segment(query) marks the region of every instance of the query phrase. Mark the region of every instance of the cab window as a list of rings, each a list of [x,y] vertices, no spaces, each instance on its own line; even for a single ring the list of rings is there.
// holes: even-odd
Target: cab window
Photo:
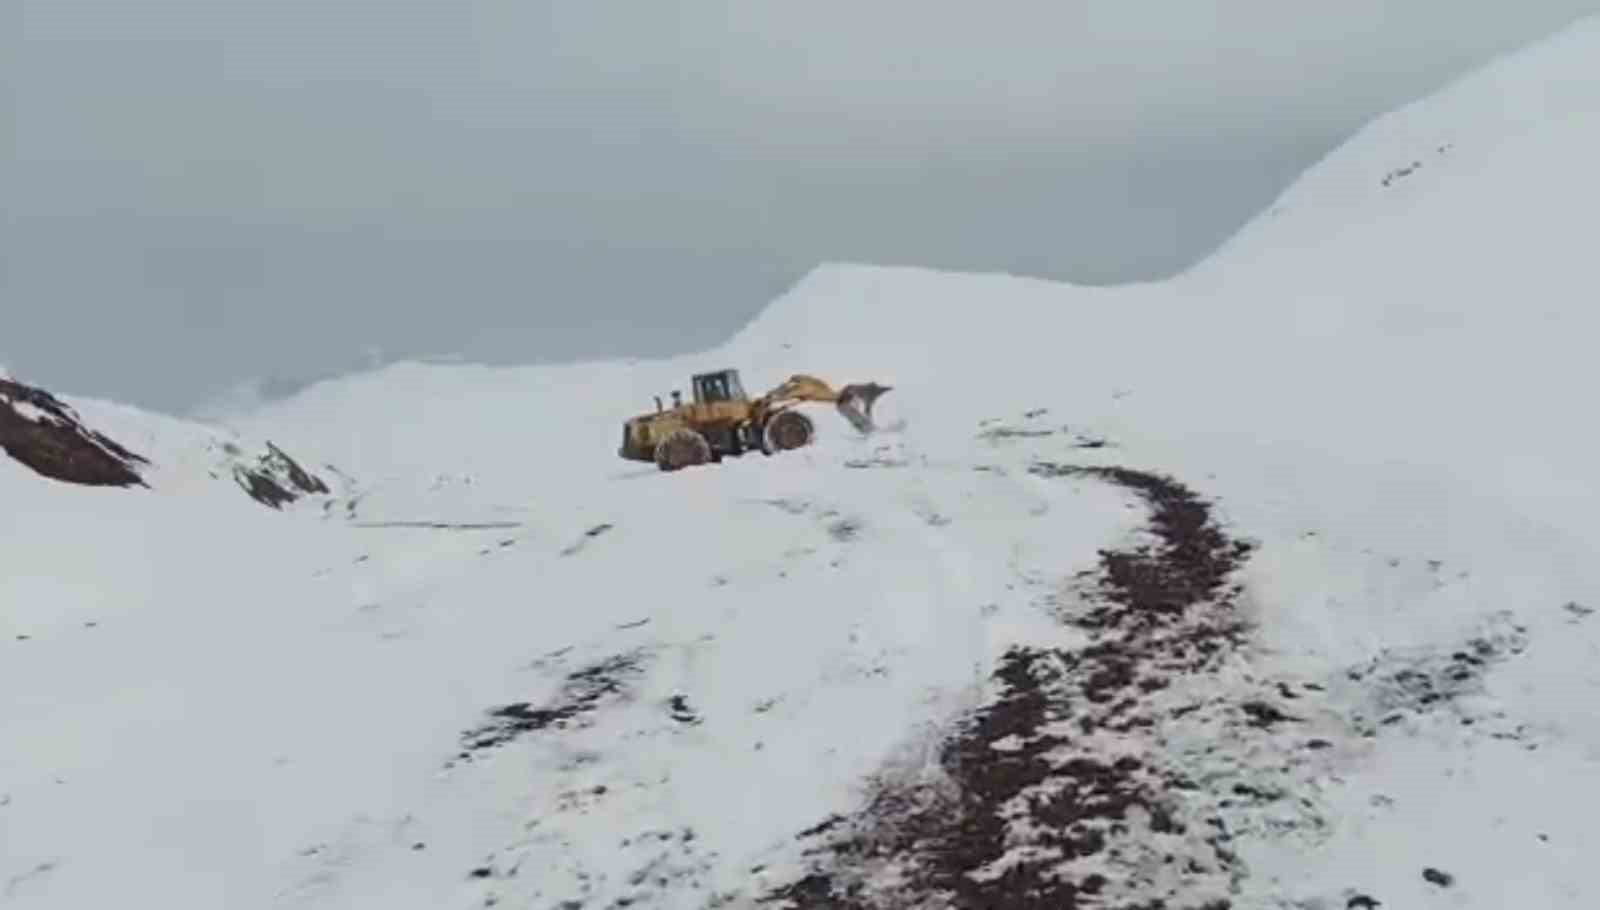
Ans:
[[[730,396],[726,379],[721,376],[702,377],[701,384],[702,400],[707,402],[722,401],[728,400]]]

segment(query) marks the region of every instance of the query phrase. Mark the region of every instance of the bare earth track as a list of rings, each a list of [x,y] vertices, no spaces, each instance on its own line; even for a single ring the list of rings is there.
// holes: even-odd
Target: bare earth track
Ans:
[[[1165,707],[1157,697],[1179,678],[1213,671],[1244,635],[1230,578],[1251,552],[1251,544],[1232,539],[1215,524],[1209,504],[1172,478],[1127,469],[1035,463],[1030,472],[1046,478],[1088,478],[1119,485],[1138,495],[1150,509],[1153,544],[1103,552],[1099,569],[1083,576],[1080,609],[1061,609],[1059,619],[1091,636],[1089,646],[1071,651],[1013,646],[994,673],[1001,696],[961,724],[939,755],[944,782],[882,786],[858,818],[832,818],[801,836],[823,840],[812,852],[813,872],[767,895],[765,902],[799,908],[1005,907],[1010,908],[1227,908],[1236,869],[1224,824],[1188,806],[1183,794],[1197,787],[1184,773],[1163,763],[1157,728]],[[1245,729],[1267,727],[1284,714],[1268,704],[1237,706]]]
[[[1072,634],[1048,645],[1018,641],[999,656],[982,706],[945,724],[930,754],[918,733],[911,765],[896,759],[865,777],[853,812],[816,818],[785,844],[763,852],[760,860],[718,889],[708,879],[734,857],[702,844],[690,824],[669,840],[653,840],[655,827],[621,843],[638,847],[634,872],[612,883],[585,858],[556,848],[576,879],[558,894],[533,887],[553,910],[634,906],[829,908],[848,910],[1099,908],[1106,910],[1231,910],[1244,907],[1358,906],[1374,898],[1359,880],[1307,899],[1298,884],[1253,870],[1244,860],[1262,844],[1312,852],[1337,832],[1336,815],[1324,798],[1372,745],[1415,724],[1443,723],[1466,736],[1533,742],[1522,727],[1476,700],[1485,671],[1527,648],[1526,630],[1501,618],[1443,653],[1433,647],[1377,654],[1357,667],[1288,667],[1260,650],[1241,571],[1258,546],[1227,531],[1209,501],[1168,475],[1122,467],[1070,465],[1027,459],[1026,472],[1042,482],[1109,484],[1146,509],[1149,518],[1124,544],[1100,550],[1097,565],[1066,579],[1033,603]],[[518,739],[579,733],[609,711],[636,698],[650,647],[582,661],[568,669],[556,692],[540,702],[502,705],[464,734],[449,767],[471,764]],[[610,783],[574,782],[532,826],[548,826],[550,843],[581,843],[552,818],[621,791]],[[527,860],[527,845],[519,840],[474,873],[484,907],[500,903],[506,883]],[[681,692],[663,704],[659,718],[681,729],[703,720]]]

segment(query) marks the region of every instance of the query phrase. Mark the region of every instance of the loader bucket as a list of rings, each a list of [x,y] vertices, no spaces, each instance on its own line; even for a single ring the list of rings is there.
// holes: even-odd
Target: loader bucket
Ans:
[[[836,406],[837,411],[863,435],[871,433],[877,428],[872,419],[872,410],[875,403],[881,396],[893,388],[875,383],[849,384],[840,390]]]

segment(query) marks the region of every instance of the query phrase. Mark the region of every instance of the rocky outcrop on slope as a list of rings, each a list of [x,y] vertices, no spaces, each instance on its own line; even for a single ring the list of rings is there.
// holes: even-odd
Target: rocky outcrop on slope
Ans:
[[[121,487],[146,486],[140,471],[149,461],[106,436],[85,426],[73,409],[49,393],[10,379],[0,378],[0,447],[13,459],[41,475],[54,480],[80,485]]]
[[[152,462],[87,424],[74,408],[48,392],[0,374],[0,448],[14,460],[42,476],[59,482],[98,487],[149,487],[144,474]],[[222,453],[222,465],[211,473],[216,478],[229,474],[241,489],[255,501],[275,510],[308,496],[331,494],[330,486],[268,440],[263,454],[251,454],[230,440],[211,444]]]
[[[331,492],[329,486],[319,477],[305,469],[287,454],[269,441],[266,445],[268,451],[251,461],[235,461],[232,475],[241,488],[254,500],[270,508],[279,509],[308,495],[327,494]],[[224,447],[231,457],[238,458],[243,454],[237,447],[230,444]]]

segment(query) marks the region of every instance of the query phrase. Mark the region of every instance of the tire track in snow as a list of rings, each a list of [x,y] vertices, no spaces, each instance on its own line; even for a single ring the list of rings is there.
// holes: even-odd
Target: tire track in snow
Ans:
[[[1128,489],[1149,507],[1152,543],[1102,551],[1100,567],[1075,578],[1081,603],[1059,606],[1059,620],[1088,634],[1091,644],[1074,650],[1013,645],[993,673],[1000,697],[964,720],[940,751],[938,784],[875,782],[865,808],[852,818],[833,817],[800,836],[815,841],[806,875],[765,895],[762,902],[800,908],[1030,907],[1228,908],[1243,872],[1230,846],[1230,827],[1291,791],[1285,780],[1316,757],[1284,761],[1285,750],[1256,748],[1292,716],[1277,703],[1294,692],[1228,676],[1225,663],[1243,642],[1246,626],[1236,603],[1242,590],[1232,579],[1254,547],[1229,537],[1214,521],[1210,504],[1172,478],[1118,467],[1088,467],[1035,463],[1029,473],[1042,478],[1089,478]],[[1288,826],[1319,827],[1313,807],[1274,814]]]

